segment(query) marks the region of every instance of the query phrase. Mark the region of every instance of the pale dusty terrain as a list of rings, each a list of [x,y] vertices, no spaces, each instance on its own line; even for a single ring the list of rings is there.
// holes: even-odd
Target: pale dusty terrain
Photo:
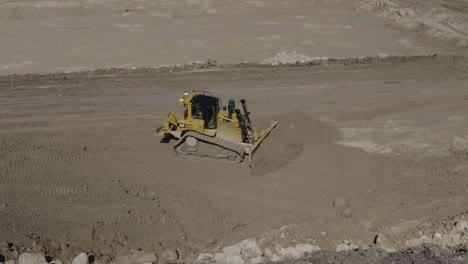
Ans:
[[[433,232],[444,220],[466,213],[468,160],[466,71],[468,66],[466,59],[446,57],[375,59],[358,63],[342,62],[300,67],[235,66],[192,71],[171,70],[99,71],[94,73],[17,76],[0,78],[2,102],[1,136],[2,152],[1,167],[2,233],[5,239],[28,245],[32,238],[49,239],[69,244],[70,248],[61,248],[66,252],[88,251],[110,255],[126,253],[131,247],[159,252],[165,248],[177,248],[182,256],[189,258],[191,254],[206,251],[250,237],[267,238],[270,242],[314,241],[324,249],[333,249],[338,241],[349,238],[358,243],[371,243],[377,233],[384,232],[397,247],[404,247],[404,241],[420,231]],[[258,126],[277,119],[280,123],[256,155],[255,174],[244,164],[175,157],[170,145],[161,144],[153,133],[168,112],[177,109],[175,103],[183,91],[194,87],[203,87],[223,98],[247,98]],[[332,205],[337,196],[344,196],[355,212],[349,217],[340,217],[341,210]]]
[[[466,33],[466,28],[456,27],[466,12],[442,11],[444,15],[454,13],[453,17],[434,16],[435,21],[424,19],[434,17],[425,13],[427,9],[435,13],[435,7],[446,8],[439,5],[421,5],[422,11],[418,9],[418,5],[410,5],[411,9],[403,9],[408,5],[405,1],[399,5],[382,5],[380,1],[314,1],[310,0],[268,1],[188,0],[172,1],[156,0],[125,1],[115,0],[16,1],[2,0],[0,4],[0,31],[2,35],[0,65],[0,74],[41,72],[74,71],[113,67],[155,67],[214,59],[221,63],[232,62],[260,62],[282,52],[296,52],[312,58],[327,56],[337,58],[383,54],[392,55],[428,54],[446,52],[447,46],[428,39],[422,33],[426,28],[434,31],[439,38],[457,40]],[[465,8],[459,1],[449,6]]]
[[[0,227],[1,254],[12,259],[16,252],[36,251],[67,261],[82,251],[95,255],[98,261],[111,261],[133,249],[161,254],[166,249],[177,250],[181,261],[190,262],[203,252],[219,252],[223,247],[251,237],[262,239],[262,247],[308,243],[333,251],[344,239],[361,246],[372,245],[377,234],[385,234],[389,248],[405,249],[411,239],[444,231],[448,225],[468,212],[468,110],[467,8],[467,1],[161,1],[16,1],[2,0],[0,6]],[[272,119],[280,122],[256,154],[253,172],[246,164],[175,156],[171,144],[160,144],[154,132],[170,111],[180,111],[176,103],[183,92],[192,89],[208,90],[225,100],[246,98],[256,128],[266,127]],[[326,59],[364,56],[370,57],[358,59]],[[273,65],[298,61],[296,65]],[[186,63],[209,59],[208,63]],[[184,65],[158,68],[179,63]]]

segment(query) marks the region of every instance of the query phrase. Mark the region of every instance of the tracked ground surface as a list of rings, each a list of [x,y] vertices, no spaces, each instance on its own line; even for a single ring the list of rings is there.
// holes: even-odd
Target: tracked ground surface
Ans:
[[[48,247],[49,253],[69,257],[80,250],[108,258],[135,249],[160,252],[168,248],[177,249],[182,258],[191,259],[195,253],[211,251],[248,237],[263,237],[272,243],[315,242],[323,249],[334,249],[337,242],[346,239],[365,244],[371,243],[377,233],[385,233],[396,248],[404,248],[404,241],[420,232],[433,232],[443,221],[467,212],[468,190],[468,89],[468,60],[464,58],[431,56],[359,60],[332,61],[315,65],[267,67],[260,65],[221,65],[205,68],[171,69],[103,70],[73,74],[15,75],[0,77],[0,214],[2,240],[28,245],[35,239],[58,242],[60,246]],[[221,98],[247,99],[256,129],[267,126],[271,120],[279,121],[278,126],[263,143],[255,158],[253,171],[244,163],[175,156],[172,144],[160,144],[154,133],[169,112],[177,110],[177,101],[184,89],[205,88]],[[353,212],[343,215],[343,209],[332,205],[337,196],[343,196]]]

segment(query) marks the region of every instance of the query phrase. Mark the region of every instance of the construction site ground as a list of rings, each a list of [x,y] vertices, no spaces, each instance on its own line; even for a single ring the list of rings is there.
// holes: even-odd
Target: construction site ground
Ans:
[[[2,238],[29,245],[37,237],[70,244],[70,251],[84,250],[116,254],[132,248],[147,250],[177,248],[183,255],[205,251],[249,237],[265,238],[283,244],[313,240],[324,249],[332,249],[339,240],[349,239],[361,243],[371,243],[377,233],[384,233],[398,244],[420,231],[434,232],[442,222],[466,212],[468,160],[467,75],[468,60],[462,58],[446,57],[407,57],[328,63],[314,66],[288,67],[243,66],[189,71],[124,70],[120,71],[105,70],[79,74],[57,74],[1,77],[1,164]],[[178,109],[173,105],[188,86],[206,89],[223,98],[248,98],[255,127],[266,126],[271,119],[280,123],[260,148],[255,158],[253,173],[247,164],[175,156],[171,144],[160,144],[154,132],[168,112]],[[333,203],[338,196],[344,197],[355,213],[345,217]]]
[[[446,223],[468,212],[468,63],[466,56],[466,1],[425,1],[412,7],[413,13],[400,7],[402,21],[395,22],[390,14],[395,6],[361,0],[357,6],[336,1],[289,1],[291,10],[280,2],[244,1],[238,6],[229,1],[214,7],[204,6],[207,1],[199,1],[200,7],[165,6],[164,12],[119,6],[106,13],[98,1],[86,1],[92,7],[60,6],[29,6],[27,0],[15,10],[12,1],[1,1],[0,29],[10,37],[0,44],[0,231],[0,240],[33,250],[68,259],[83,251],[110,260],[133,249],[160,253],[168,249],[177,250],[180,258],[189,262],[202,252],[216,252],[243,239],[255,237],[267,246],[309,243],[331,251],[345,239],[359,245],[372,245],[377,234],[384,234],[390,247],[403,250],[410,239],[441,231]],[[176,104],[183,93],[191,89],[207,90],[224,100],[246,98],[255,130],[268,127],[271,120],[280,122],[255,154],[253,171],[246,163],[175,156],[172,144],[161,144],[154,133],[171,111],[183,112]],[[430,26],[437,22],[422,20],[423,6],[445,6],[448,16],[443,18],[450,29]],[[218,37],[212,22],[218,19],[235,33],[233,39]],[[171,39],[160,23],[188,37],[177,40]],[[128,44],[115,36],[138,37]],[[290,32],[298,22],[301,29],[296,35]],[[308,31],[314,37],[294,39],[290,36],[304,36]],[[281,13],[277,20],[267,17],[273,12]],[[241,30],[253,25],[259,27],[246,33]],[[183,63],[210,58],[214,60],[189,64]],[[421,24],[406,27],[413,18]],[[290,59],[297,60],[297,64],[280,64]],[[152,40],[160,44],[156,55]],[[97,43],[109,44],[104,52]],[[111,14],[121,12],[121,22]],[[201,28],[186,29],[191,22]],[[311,11],[306,15],[296,15],[302,10]],[[159,68],[161,64],[182,64]],[[340,58],[368,56],[373,57],[348,59]],[[233,21],[246,24],[238,28]],[[190,30],[205,32],[198,36]],[[356,16],[342,16],[357,11]],[[327,60],[320,55],[338,58]],[[113,30],[129,30],[121,34]]]

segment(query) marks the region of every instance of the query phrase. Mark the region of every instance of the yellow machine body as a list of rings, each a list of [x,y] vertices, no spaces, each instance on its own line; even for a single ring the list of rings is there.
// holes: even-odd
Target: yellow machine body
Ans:
[[[251,166],[251,161],[254,153],[262,141],[272,130],[278,123],[273,121],[269,128],[257,133],[254,132],[251,123],[245,100],[241,100],[243,111],[236,109],[234,100],[229,100],[229,106],[222,106],[220,99],[205,91],[186,92],[179,100],[179,106],[184,108],[184,114],[180,115],[175,112],[171,112],[166,119],[163,124],[157,131],[157,135],[164,138],[160,141],[166,143],[173,139],[180,141],[175,147],[177,153],[200,156],[207,156],[213,158],[224,158],[234,160],[242,161],[245,155],[249,155],[249,163]]]

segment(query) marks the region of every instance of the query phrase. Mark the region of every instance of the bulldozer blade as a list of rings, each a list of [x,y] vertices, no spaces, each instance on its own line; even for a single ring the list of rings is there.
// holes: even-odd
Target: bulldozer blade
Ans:
[[[270,133],[277,125],[279,123],[276,121],[272,123],[272,124],[265,132],[263,136],[258,140],[252,150],[250,151],[249,156],[249,166],[253,171],[253,165],[252,163],[254,155],[258,148],[262,142]]]

